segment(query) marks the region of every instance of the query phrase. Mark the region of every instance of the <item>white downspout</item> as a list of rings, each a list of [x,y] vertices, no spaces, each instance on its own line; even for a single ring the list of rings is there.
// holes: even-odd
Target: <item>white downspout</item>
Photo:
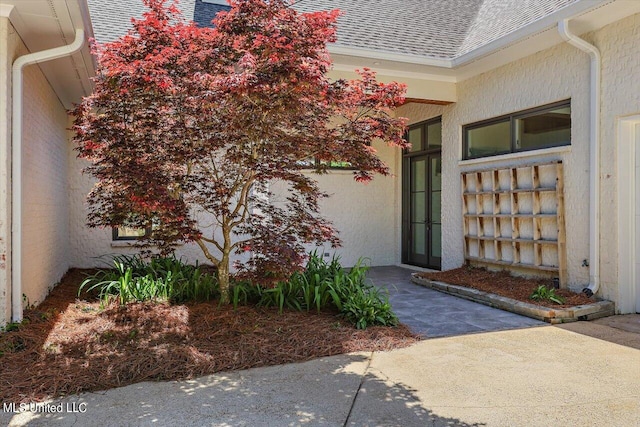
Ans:
[[[22,126],[23,92],[23,68],[29,65],[48,61],[72,55],[83,47],[85,42],[84,29],[76,29],[74,41],[68,45],[28,54],[18,57],[14,62],[12,68],[12,138],[11,142],[12,160],[11,174],[12,192],[12,215],[11,228],[12,232],[11,265],[12,290],[11,294],[12,300],[12,322],[20,322],[23,316],[22,297],[22,177]]]
[[[591,59],[590,66],[590,148],[589,200],[590,222],[589,244],[590,248],[589,268],[590,284],[582,291],[590,297],[597,292],[600,285],[600,126],[601,82],[601,56],[599,50],[594,46],[570,32],[568,18],[558,22],[558,31],[567,42],[590,55]]]

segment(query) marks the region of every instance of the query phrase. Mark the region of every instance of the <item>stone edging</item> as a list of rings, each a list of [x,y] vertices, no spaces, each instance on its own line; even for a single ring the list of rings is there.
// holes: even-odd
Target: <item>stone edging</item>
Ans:
[[[412,273],[411,282],[438,291],[504,310],[512,312],[539,320],[554,324],[572,322],[580,320],[590,320],[613,315],[615,314],[615,304],[610,301],[598,301],[591,304],[556,309],[522,302],[509,298],[474,289],[426,279],[418,276],[419,273]]]

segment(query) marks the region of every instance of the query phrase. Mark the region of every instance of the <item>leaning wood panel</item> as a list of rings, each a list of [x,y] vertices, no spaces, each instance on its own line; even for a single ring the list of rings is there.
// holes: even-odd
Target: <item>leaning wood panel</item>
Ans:
[[[466,171],[461,174],[463,211],[464,249],[466,262],[477,262],[549,272],[557,272],[562,286],[567,287],[566,248],[563,167],[562,162],[554,162],[470,171]],[[556,239],[543,235],[543,222],[547,228],[550,220],[557,229]],[[554,197],[555,211],[543,210],[541,198],[544,193],[545,201],[549,201],[548,197]],[[508,198],[509,203],[505,205],[506,209],[501,209],[500,194]],[[473,241],[478,252],[471,254],[469,243]],[[505,176],[509,178],[507,183],[501,185],[500,176]],[[511,251],[505,250],[503,245],[511,245]],[[483,184],[484,178],[490,178],[490,183]],[[511,227],[501,225],[503,221],[510,223]],[[485,200],[491,208],[484,209]],[[490,246],[493,251],[485,251]],[[558,261],[549,263],[549,259]]]

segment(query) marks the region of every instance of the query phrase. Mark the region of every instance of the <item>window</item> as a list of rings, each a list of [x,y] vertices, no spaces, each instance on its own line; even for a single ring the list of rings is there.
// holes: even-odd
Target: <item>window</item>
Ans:
[[[299,161],[298,164],[304,169],[313,169],[317,168],[321,164],[327,164],[327,169],[337,169],[350,170],[354,168],[350,162],[344,161],[332,161],[328,162],[324,161],[320,161],[320,160],[313,157],[303,161]]]
[[[430,120],[410,127],[406,135],[406,139],[412,145],[407,151],[407,153],[413,153],[431,150],[440,150],[442,146],[442,127],[441,118],[439,117],[434,120]]]
[[[327,163],[329,169],[353,169],[352,165],[350,162],[344,161],[331,161],[329,162],[320,162],[323,163]]]
[[[119,227],[114,227],[112,230],[112,238],[114,241],[131,240],[136,240],[142,237],[148,237],[152,231],[151,227],[144,228],[140,228],[126,227],[123,226]]]
[[[570,101],[564,101],[493,119],[464,126],[463,159],[470,159],[559,146],[570,145],[571,141],[571,108]]]
[[[440,150],[442,147],[442,122],[440,116],[436,119],[410,126],[406,136],[407,140],[412,146],[406,151],[409,153],[414,153],[419,151],[436,150]]]

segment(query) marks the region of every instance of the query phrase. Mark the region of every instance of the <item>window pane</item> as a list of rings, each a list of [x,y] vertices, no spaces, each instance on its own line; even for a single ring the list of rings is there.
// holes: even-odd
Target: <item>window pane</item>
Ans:
[[[426,224],[412,224],[412,244],[412,253],[415,255],[426,255]]]
[[[440,156],[431,158],[431,191],[441,190],[442,180],[442,161]]]
[[[440,223],[441,219],[441,191],[431,192],[431,221],[435,223]]]
[[[409,151],[413,152],[418,151],[423,151],[422,130],[422,126],[416,128],[410,129],[408,133],[408,142],[412,145]]]
[[[422,191],[426,191],[426,185],[427,177],[426,172],[427,166],[427,162],[426,158],[421,160],[411,160],[411,184],[410,188],[412,192]]]
[[[352,168],[352,164],[350,162],[344,161],[320,161],[320,164],[325,165],[330,169],[348,169]]]
[[[127,240],[128,239],[132,240],[141,237],[145,236],[147,230],[144,228],[120,227],[115,228],[115,233],[114,237],[117,239]]]
[[[510,152],[511,148],[510,143],[510,121],[506,121],[492,124],[467,130],[467,150],[465,158],[471,158],[488,156]]]
[[[431,238],[432,245],[431,252],[431,257],[441,257],[442,249],[442,242],[441,244],[442,236],[441,224],[433,224],[431,230],[432,233]]]
[[[330,162],[329,163],[329,168],[341,169],[342,168],[351,168],[352,166],[350,162],[344,161],[332,161]]]
[[[426,219],[426,196],[425,192],[420,192],[416,193],[411,193],[411,221],[414,222],[424,223]]]
[[[307,169],[315,168],[315,158],[311,157],[304,160],[301,160],[297,161],[297,164],[301,167]]]
[[[427,127],[427,140],[429,148],[438,148],[442,146],[442,126],[441,122],[437,122],[432,124]]]
[[[535,115],[528,117],[516,119],[516,150],[527,150],[550,147],[565,145],[569,145],[571,140],[571,114],[570,107],[568,106],[549,111],[545,111]]]

